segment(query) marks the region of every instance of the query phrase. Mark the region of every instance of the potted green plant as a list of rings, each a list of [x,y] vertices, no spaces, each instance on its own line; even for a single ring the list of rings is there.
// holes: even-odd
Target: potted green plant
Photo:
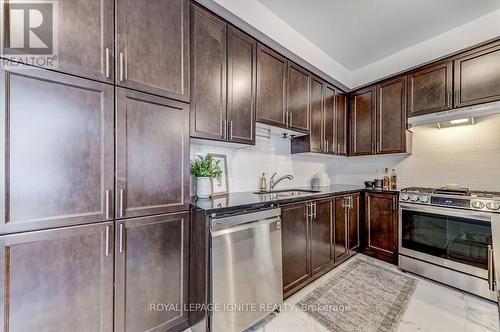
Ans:
[[[215,161],[211,154],[206,154],[205,156],[199,155],[195,156],[193,160],[191,160],[190,165],[190,170],[191,174],[197,178],[196,187],[196,196],[199,198],[206,198],[210,197],[211,193],[211,178],[215,178],[219,180],[222,175],[222,170],[220,166],[220,161]]]

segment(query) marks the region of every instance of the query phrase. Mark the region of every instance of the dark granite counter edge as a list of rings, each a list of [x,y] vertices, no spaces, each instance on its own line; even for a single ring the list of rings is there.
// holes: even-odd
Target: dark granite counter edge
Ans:
[[[344,195],[354,193],[366,192],[388,194],[399,194],[399,190],[383,190],[367,188],[353,188],[355,189],[340,190],[328,191],[317,193],[312,193],[309,195],[303,195],[295,197],[286,198],[273,200],[265,202],[253,202],[246,204],[239,204],[235,206],[205,208],[196,204],[196,198],[192,196],[190,206],[198,210],[203,210],[207,214],[227,212],[238,210],[268,208],[272,206],[296,203],[304,201],[321,199],[331,197]],[[218,198],[223,198],[222,196]]]

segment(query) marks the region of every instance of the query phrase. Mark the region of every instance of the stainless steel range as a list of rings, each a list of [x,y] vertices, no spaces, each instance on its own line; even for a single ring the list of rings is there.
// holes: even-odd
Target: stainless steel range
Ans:
[[[404,188],[400,194],[399,223],[399,264],[400,268],[498,302],[499,296],[497,289],[500,284],[500,192],[473,191],[466,188],[446,187],[437,189],[433,188]]]

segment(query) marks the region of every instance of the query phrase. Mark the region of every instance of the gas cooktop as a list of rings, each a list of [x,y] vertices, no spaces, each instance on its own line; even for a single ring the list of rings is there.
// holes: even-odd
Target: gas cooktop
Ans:
[[[430,205],[437,206],[445,206],[455,208],[469,209],[483,211],[496,212],[500,213],[500,192],[488,191],[471,190],[468,188],[454,187],[429,188],[419,187],[411,187],[402,189],[400,195],[400,201],[409,203]]]

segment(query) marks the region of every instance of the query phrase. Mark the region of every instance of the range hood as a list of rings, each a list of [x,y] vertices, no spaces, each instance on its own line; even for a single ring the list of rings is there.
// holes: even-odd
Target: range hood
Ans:
[[[484,116],[496,114],[500,114],[500,101],[490,103],[472,106],[454,109],[446,111],[418,116],[409,117],[407,122],[413,126],[420,126],[445,122],[449,122],[454,120],[468,118],[476,118]]]

